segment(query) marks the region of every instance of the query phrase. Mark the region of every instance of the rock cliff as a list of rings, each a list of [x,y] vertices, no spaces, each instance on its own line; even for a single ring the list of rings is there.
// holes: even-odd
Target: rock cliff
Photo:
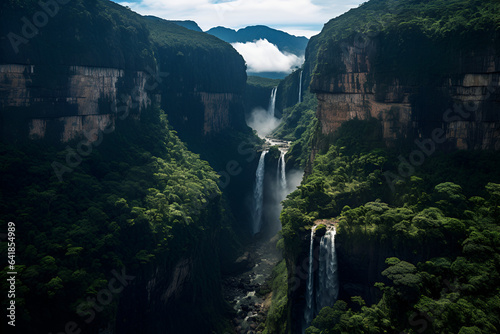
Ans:
[[[363,48],[348,45],[338,57],[345,70],[313,75],[311,89],[317,96],[319,102],[317,116],[320,122],[322,134],[330,134],[335,132],[343,122],[354,119],[367,120],[373,117],[381,122],[385,142],[390,145],[401,139],[418,139],[431,138],[434,129],[443,129],[448,148],[469,149],[500,149],[500,119],[499,82],[500,78],[500,57],[492,50],[487,50],[483,53],[475,52],[459,56],[458,67],[452,72],[440,76],[439,80],[430,84],[423,82],[419,83],[407,77],[405,73],[383,73],[383,80],[376,65],[381,42],[372,41]],[[320,56],[326,58],[328,50]]]
[[[50,80],[46,81],[47,67],[39,65],[1,64],[0,69],[0,105],[4,122],[2,122],[2,132],[4,140],[13,140],[26,137],[33,139],[44,139],[50,137],[62,142],[67,142],[91,132],[96,129],[102,130],[114,127],[117,120],[127,118],[133,111],[138,113],[143,108],[151,105],[151,97],[146,90],[148,74],[144,72],[130,72],[118,69],[77,66],[51,68]],[[125,85],[133,87],[130,91],[119,90]],[[88,136],[88,140],[92,142],[97,139],[92,136]]]
[[[24,0],[0,2],[0,119],[0,141],[14,143],[39,140],[41,146],[54,150],[62,146],[71,148],[76,140],[82,139],[100,144],[100,131],[107,133],[116,127],[117,131],[99,147],[99,151],[126,152],[116,160],[128,156],[135,144],[160,148],[153,153],[168,156],[168,160],[185,162],[182,179],[193,165],[182,142],[165,136],[152,136],[162,132],[170,133],[159,120],[158,106],[166,112],[170,125],[185,139],[208,143],[207,138],[229,129],[245,130],[243,100],[246,77],[244,60],[230,45],[210,35],[189,30],[162,19],[141,16],[117,4],[104,0],[56,2],[49,19],[44,2]],[[223,226],[229,225],[218,196],[205,199],[208,205],[194,208],[189,219],[195,221],[188,230],[180,217],[173,225],[180,226],[169,234],[174,240],[163,250],[151,239],[158,251],[154,259],[140,271],[126,269],[136,277],[121,297],[113,301],[112,308],[89,325],[87,332],[129,333],[188,332],[223,332],[225,307],[220,289],[220,270],[219,247],[234,236],[229,236],[223,241]],[[70,318],[59,313],[27,322],[28,332],[46,332],[65,324]],[[23,26],[26,19],[46,15],[48,19],[28,39]],[[74,316],[73,303],[69,297],[56,303]],[[147,234],[141,231],[136,246],[145,250]],[[144,171],[139,178],[143,180],[156,178],[152,171]],[[12,44],[11,33],[25,39],[19,44]],[[207,174],[198,169],[196,179],[208,180]],[[100,162],[101,158],[88,157],[88,165]],[[77,192],[88,184],[85,180],[73,188]],[[138,198],[146,196],[142,191],[132,194]],[[168,229],[167,220],[162,220],[162,228]],[[52,173],[46,173],[41,179],[52,177]],[[151,188],[141,181],[140,187]],[[74,221],[66,217],[62,223]],[[166,190],[168,196],[173,196],[172,191]],[[232,159],[223,158],[225,164]],[[80,214],[75,208],[71,213]],[[34,314],[42,314],[38,308]]]
[[[304,70],[311,77],[310,90],[316,94],[319,102],[317,113],[322,135],[333,134],[343,122],[353,119],[366,120],[372,118],[379,120],[382,127],[382,137],[387,145],[393,146],[402,141],[435,139],[433,134],[440,133],[439,140],[435,141],[445,149],[499,149],[500,121],[500,63],[498,23],[496,18],[488,14],[493,2],[472,4],[465,2],[431,4],[414,1],[400,1],[381,0],[368,2],[327,23],[320,34],[312,38],[307,49]],[[474,26],[465,22],[475,21]]]
[[[139,120],[142,109],[158,103],[166,112],[172,124],[179,132],[185,128],[201,137],[217,133],[229,128],[244,128],[243,96],[246,78],[244,59],[229,45],[210,35],[189,30],[162,19],[141,16],[113,3],[105,1],[94,1],[88,4],[72,3],[57,7],[57,11],[45,25],[39,27],[30,39],[20,39],[33,23],[23,25],[23,17],[43,13],[45,7],[37,7],[36,3],[14,4],[1,4],[2,36],[9,37],[0,39],[2,51],[0,58],[0,116],[2,120],[2,136],[3,140],[44,139],[64,143],[84,136],[94,130],[115,126],[118,120],[132,116]],[[68,25],[67,31],[62,33],[56,28]],[[85,22],[91,16],[95,21],[91,26]]]
[[[306,60],[302,69],[304,80],[303,85],[316,95],[318,102],[316,113],[318,124],[311,150],[311,163],[317,153],[335,140],[337,130],[346,122],[352,120],[365,120],[378,123],[381,130],[379,136],[386,146],[404,150],[420,149],[429,156],[434,149],[451,150],[500,150],[500,38],[497,18],[488,14],[494,1],[477,2],[413,1],[372,0],[327,23],[320,34],[311,38],[306,51]],[[369,304],[379,301],[380,294],[373,283],[386,281],[381,272],[386,268],[385,259],[393,255],[415,264],[431,254],[444,254],[446,250],[427,247],[419,254],[410,253],[405,249],[423,249],[418,245],[401,245],[392,240],[368,239],[366,235],[339,233],[336,244],[339,268],[340,298],[349,301],[351,296],[362,296]],[[308,255],[309,231],[295,228],[293,249],[285,249],[289,278],[298,283],[288,290],[289,303],[287,310],[293,333],[300,333],[305,302],[306,266]],[[298,70],[280,84],[277,104],[285,108],[296,103]],[[359,132],[359,136],[372,137]]]

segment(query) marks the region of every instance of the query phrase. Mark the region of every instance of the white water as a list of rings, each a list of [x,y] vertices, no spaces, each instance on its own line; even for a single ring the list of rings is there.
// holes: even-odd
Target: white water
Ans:
[[[253,213],[253,234],[256,234],[260,232],[262,223],[263,196],[265,164],[265,156],[268,151],[263,151],[260,157],[258,167],[256,173],[256,178],[254,192],[254,203],[255,207]]]
[[[308,277],[307,280],[306,303],[306,307],[304,317],[305,322],[306,326],[310,324],[313,318],[314,314],[314,307],[313,303],[314,293],[314,287],[313,264],[313,252],[314,234],[316,226],[314,226],[311,230],[310,242],[309,257]]]
[[[277,202],[280,207],[281,212],[281,207],[280,203],[285,199],[288,194],[287,190],[286,167],[285,157],[286,151],[280,149],[280,157],[278,161],[276,176],[276,190]]]
[[[276,197],[278,202],[281,202],[282,193],[281,180],[281,175],[280,177],[281,170],[280,166],[281,162],[281,159],[279,159],[278,162],[276,176]]]
[[[256,130],[259,137],[264,138],[273,132],[280,123],[280,119],[279,119],[274,116],[276,109],[276,103],[277,87],[274,87],[272,90],[267,110],[262,108],[258,107],[252,110],[251,114],[246,116],[246,121],[248,126],[249,126],[254,130]]]
[[[285,191],[286,193],[287,188],[286,171],[286,167],[285,156],[286,152],[282,151],[281,152],[280,159],[280,163],[278,164],[278,168],[281,164],[281,188],[284,194]]]
[[[301,103],[302,101],[302,76],[303,72],[301,69],[299,79],[299,89],[298,102]]]
[[[333,228],[328,230],[320,240],[319,251],[319,258],[317,262],[317,270],[314,270],[314,259],[313,255],[314,251],[313,244],[314,239],[315,227],[311,231],[311,235],[309,255],[309,269],[307,281],[306,300],[306,306],[304,312],[304,320],[303,333],[310,324],[312,320],[323,307],[332,306],[337,299],[339,290],[338,279],[338,274],[337,259],[335,247],[335,238],[336,230]],[[317,286],[313,285],[316,277]]]
[[[316,289],[316,310],[318,311],[327,306],[333,306],[338,296],[339,287],[338,284],[337,259],[335,247],[335,239],[336,229],[329,229],[322,238],[320,244],[318,271],[318,285]]]
[[[270,117],[274,117],[275,115],[276,96],[277,92],[277,87],[274,87],[271,93],[271,95],[268,108],[268,114]]]

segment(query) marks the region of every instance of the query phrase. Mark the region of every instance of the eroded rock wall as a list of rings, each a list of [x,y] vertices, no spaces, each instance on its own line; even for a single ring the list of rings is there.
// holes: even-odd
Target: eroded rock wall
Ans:
[[[362,48],[352,46],[346,47],[340,56],[340,65],[336,71],[313,76],[311,89],[317,96],[319,104],[317,112],[322,134],[330,134],[336,131],[343,122],[354,119],[366,120],[372,118],[379,119],[383,130],[383,138],[388,145],[402,138],[413,139],[431,137],[433,129],[443,129],[448,148],[467,149],[500,149],[500,58],[493,50],[459,55],[458,65],[451,74],[435,74],[438,78],[431,83],[427,81],[421,82],[402,73],[380,73],[374,64],[377,60],[378,45],[375,41]],[[428,69],[422,68],[423,73]]]
[[[76,66],[48,68],[42,66],[11,64],[0,65],[0,105],[2,117],[2,132],[11,140],[27,136],[32,139],[46,139],[49,135],[63,143],[82,136],[95,129],[103,129],[114,126],[117,119],[123,119],[134,114],[136,118],[142,109],[151,105],[152,95],[146,90],[148,74],[143,72],[127,72],[119,69]],[[89,136],[90,141],[94,140]]]

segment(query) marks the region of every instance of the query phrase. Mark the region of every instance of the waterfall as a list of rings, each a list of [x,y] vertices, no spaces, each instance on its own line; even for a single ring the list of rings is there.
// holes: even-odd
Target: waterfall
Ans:
[[[262,220],[263,196],[265,164],[265,156],[268,151],[262,151],[259,161],[258,166],[256,173],[256,178],[254,192],[254,201],[255,209],[253,212],[253,234],[260,232]]]
[[[335,247],[335,239],[336,229],[329,229],[321,239],[320,245],[318,269],[318,285],[316,289],[316,310],[319,312],[324,306],[332,306],[335,302],[338,296],[339,287],[338,284],[337,259]]]
[[[287,152],[281,151],[280,159],[280,163],[278,164],[278,168],[281,164],[281,188],[283,192],[283,194],[285,194],[287,189],[286,172],[286,170],[285,153]]]
[[[275,109],[276,101],[277,87],[274,87],[271,93],[271,95],[268,108],[268,115],[272,117],[275,117]]]
[[[319,257],[316,262],[318,270],[314,270],[314,258],[313,256],[314,250],[313,246],[314,242],[315,226],[311,231],[310,247],[309,252],[309,263],[306,296],[306,306],[304,312],[304,318],[303,333],[310,324],[312,320],[323,307],[328,306],[333,306],[338,297],[339,287],[338,282],[337,259],[335,247],[335,237],[336,231],[334,228],[328,229],[320,241],[319,248]]]
[[[280,166],[281,164],[281,157],[278,161],[276,176],[276,197],[278,202],[281,202],[282,198],[282,194],[281,175],[280,176],[281,170]]]
[[[298,103],[301,103],[302,101],[302,76],[303,72],[301,69],[299,77],[299,88]]]
[[[311,322],[313,318],[314,314],[314,307],[313,303],[314,293],[314,287],[313,264],[313,249],[314,239],[315,225],[311,230],[310,242],[309,255],[309,259],[308,276],[307,280],[306,303],[306,307],[304,315],[305,324],[306,328]]]

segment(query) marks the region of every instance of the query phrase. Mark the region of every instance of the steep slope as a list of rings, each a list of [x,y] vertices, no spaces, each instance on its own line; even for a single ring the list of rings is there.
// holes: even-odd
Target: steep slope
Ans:
[[[393,145],[400,139],[432,138],[432,130],[439,128],[445,132],[446,144],[450,148],[473,149],[493,149],[497,144],[499,118],[498,89],[500,66],[499,16],[494,14],[499,9],[496,1],[371,1],[326,24],[321,34],[312,39],[307,52],[307,68],[311,76],[311,91],[317,94],[319,103],[318,117],[323,135],[332,134],[344,121],[352,119],[378,119],[382,125],[383,137],[387,144]]]
[[[288,303],[273,317],[287,323],[281,326],[294,333],[302,332],[309,324],[304,324],[310,228],[324,220],[338,225],[337,250],[339,267],[340,301],[321,312],[306,333],[380,332],[454,332],[459,333],[480,332],[495,333],[499,327],[494,298],[498,291],[499,261],[487,259],[499,246],[495,213],[496,193],[500,176],[497,169],[500,132],[500,29],[499,4],[495,1],[396,1],[372,0],[327,23],[321,33],[309,40],[303,74],[318,102],[316,113],[318,123],[312,126],[310,167],[302,184],[285,202],[281,217],[288,274]],[[285,119],[291,124],[307,114],[306,103],[297,104],[299,70],[280,83],[278,102],[286,111]],[[487,248],[476,249],[478,237],[487,244]],[[276,323],[270,323],[267,329],[278,328]],[[301,109],[302,115],[291,116]]]

